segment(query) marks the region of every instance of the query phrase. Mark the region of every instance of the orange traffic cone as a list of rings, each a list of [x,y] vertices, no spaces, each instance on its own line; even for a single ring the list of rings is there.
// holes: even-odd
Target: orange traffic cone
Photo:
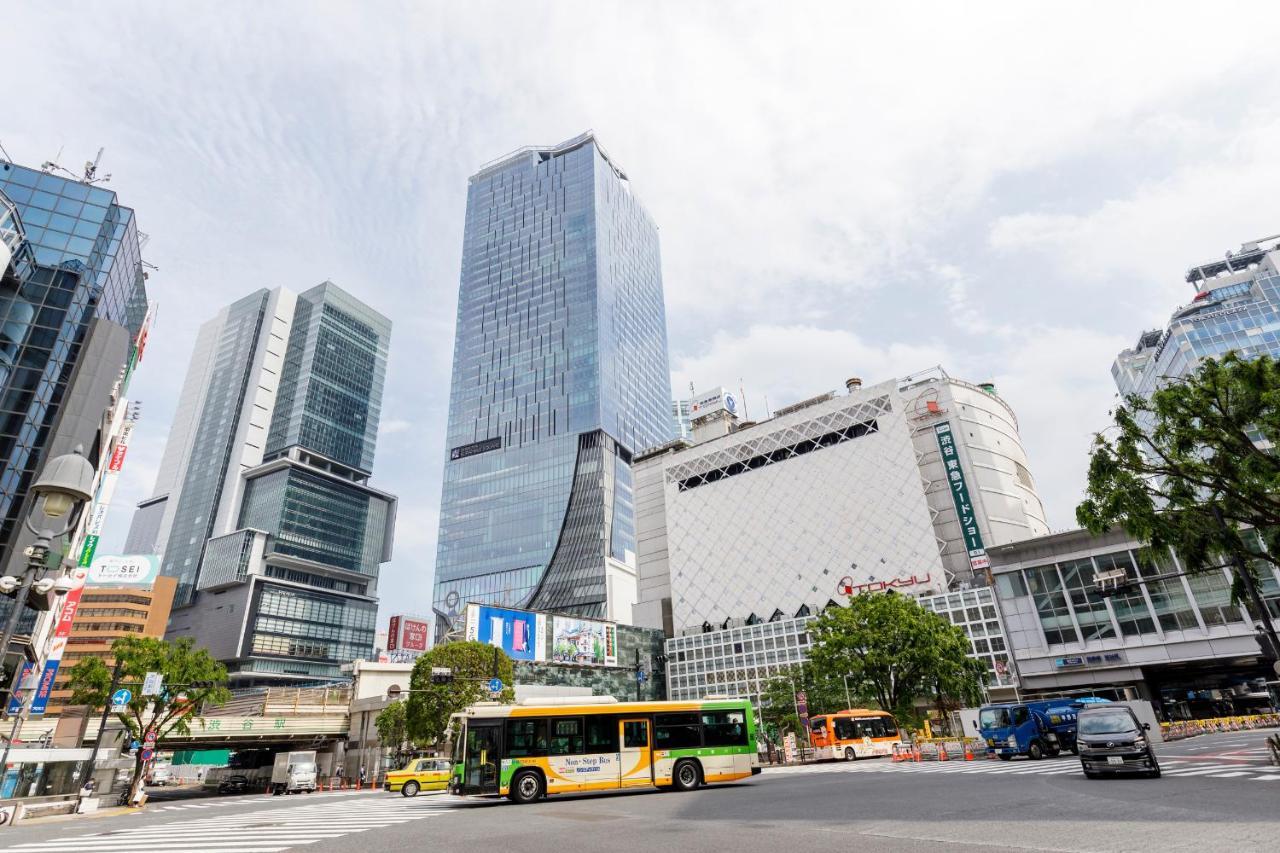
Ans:
[[[921,751],[918,745],[914,749],[914,759],[917,763],[922,760]]]
[[[974,756],[971,744],[965,743],[964,761],[974,761]]]
[[[945,744],[939,744],[939,761],[945,761],[949,760],[947,754]]]

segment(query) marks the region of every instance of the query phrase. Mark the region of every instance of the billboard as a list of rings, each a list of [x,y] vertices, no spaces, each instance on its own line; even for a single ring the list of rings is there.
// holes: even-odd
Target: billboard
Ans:
[[[561,663],[602,666],[618,666],[616,624],[570,617],[554,616],[553,621],[552,660]]]
[[[719,387],[710,392],[696,395],[691,399],[689,417],[695,419],[722,410],[726,411],[733,415],[737,414],[737,404],[733,395],[723,387]]]
[[[470,603],[466,610],[465,639],[490,644],[502,649],[513,660],[535,661],[546,661],[546,615],[539,613]]]
[[[156,555],[104,555],[94,557],[88,569],[86,584],[90,586],[149,586],[160,574],[160,558]]]
[[[387,651],[394,652],[421,653],[426,651],[429,645],[430,627],[429,620],[421,617],[399,614],[391,617],[387,637]]]

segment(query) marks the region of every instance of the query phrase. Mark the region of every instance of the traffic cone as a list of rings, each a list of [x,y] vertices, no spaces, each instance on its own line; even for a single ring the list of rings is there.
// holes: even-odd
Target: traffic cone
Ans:
[[[947,755],[946,748],[945,744],[939,744],[939,761],[945,761],[949,760]]]
[[[914,759],[917,763],[922,760],[921,751],[918,745],[914,749]]]
[[[974,761],[974,755],[971,744],[965,742],[964,761]]]

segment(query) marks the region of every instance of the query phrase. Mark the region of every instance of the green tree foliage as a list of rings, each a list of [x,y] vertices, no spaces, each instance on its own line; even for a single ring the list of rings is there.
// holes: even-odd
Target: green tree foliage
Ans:
[[[488,700],[487,681],[496,674],[503,682],[504,690],[498,701],[514,701],[513,683],[514,671],[512,662],[499,648],[483,643],[468,641],[448,643],[434,648],[417,659],[411,676],[409,697],[406,703],[406,729],[409,739],[419,743],[438,743],[444,736],[451,715],[476,702]],[[431,673],[433,667],[446,667],[452,670],[453,680],[446,684],[432,684]]]
[[[796,733],[803,743],[800,722],[796,714],[795,692],[805,692],[810,716],[833,712],[850,707],[842,679],[821,677],[811,662],[807,661],[773,677],[763,687],[761,695],[761,720],[764,733],[770,742],[780,743],[787,733]],[[857,705],[859,698],[853,694],[852,701]]]
[[[1097,534],[1117,525],[1161,554],[1172,548],[1190,571],[1201,571],[1238,555],[1250,568],[1256,558],[1280,566],[1280,459],[1273,450],[1280,442],[1280,364],[1266,355],[1246,361],[1230,353],[1220,360],[1206,360],[1192,373],[1157,390],[1149,399],[1131,395],[1112,411],[1114,427],[1095,437],[1091,452],[1086,498],[1076,509],[1077,522]],[[1256,548],[1257,534],[1266,542],[1266,552]],[[1236,578],[1235,594],[1241,598],[1241,578]]]
[[[407,731],[406,701],[394,701],[378,714],[374,721],[383,749],[392,750],[398,767],[413,749]]]
[[[970,643],[963,631],[935,613],[925,610],[915,600],[889,592],[852,596],[847,607],[829,607],[810,628],[815,643],[808,657],[819,674],[835,682],[846,674],[853,694],[869,697],[883,710],[893,713],[901,721],[914,720],[916,700],[925,698],[945,706],[960,703],[976,704],[982,700],[985,666],[969,656]]]
[[[200,719],[200,712],[205,705],[226,702],[231,694],[226,687],[227,671],[206,649],[193,647],[193,640],[188,636],[169,643],[159,638],[123,637],[112,643],[112,655],[122,667],[119,683],[132,691],[133,698],[124,712],[116,715],[131,738],[144,743],[149,733],[155,733],[156,750],[163,748],[166,738],[173,734],[185,735],[190,733],[192,722]],[[107,704],[110,698],[113,670],[101,658],[88,658],[78,663],[72,670],[67,686],[72,692],[71,702],[99,708]],[[141,687],[147,672],[159,672],[164,680],[164,690],[157,696],[141,696]],[[130,798],[134,802],[143,783],[142,749],[137,752]]]

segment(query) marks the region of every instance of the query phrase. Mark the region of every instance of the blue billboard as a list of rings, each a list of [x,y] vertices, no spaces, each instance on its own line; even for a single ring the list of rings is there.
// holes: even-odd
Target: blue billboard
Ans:
[[[546,659],[546,618],[544,614],[476,604],[467,604],[465,638],[495,646],[503,650],[512,660],[541,661]]]

